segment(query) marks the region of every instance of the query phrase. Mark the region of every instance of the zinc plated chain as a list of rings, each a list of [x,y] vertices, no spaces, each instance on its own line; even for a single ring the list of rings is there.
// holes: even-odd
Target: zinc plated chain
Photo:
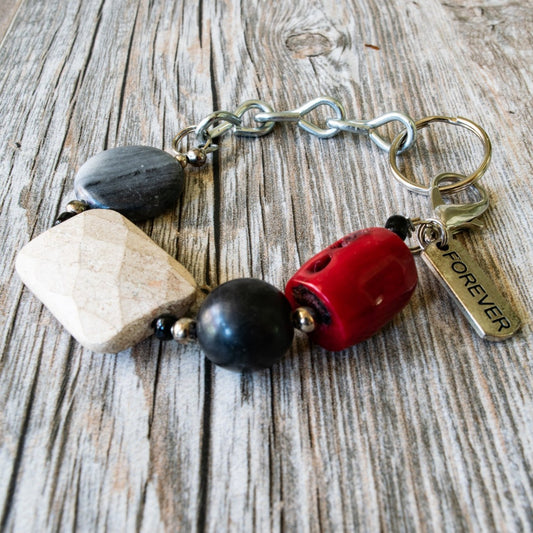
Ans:
[[[290,122],[295,123],[303,130],[321,139],[330,138],[344,131],[356,134],[365,134],[381,149],[389,153],[392,142],[385,139],[376,130],[389,123],[398,122],[404,127],[401,146],[397,150],[398,154],[410,148],[416,140],[417,130],[415,121],[407,115],[399,112],[390,112],[370,120],[356,119],[348,119],[343,105],[334,98],[323,96],[312,100],[293,110],[277,112],[268,104],[259,100],[249,100],[240,105],[233,113],[225,111],[217,111],[209,115],[196,125],[184,129],[173,139],[173,148],[176,154],[180,155],[179,145],[182,139],[187,135],[194,132],[200,149],[204,149],[207,153],[215,151],[219,147],[212,141],[231,131],[234,135],[244,137],[258,137],[266,135],[271,132],[276,123],[283,122]],[[327,107],[333,111],[333,116],[325,118],[325,126],[315,123],[308,119],[307,115],[316,109],[323,106]],[[242,125],[242,117],[251,110],[260,110],[252,117],[260,125],[253,127],[246,127]]]
[[[185,128],[173,139],[173,149],[179,161],[185,165],[189,162],[197,167],[205,163],[206,154],[217,150],[218,146],[212,141],[229,132],[242,137],[261,137],[271,132],[276,123],[291,122],[310,134],[322,139],[330,138],[344,131],[366,135],[381,149],[389,154],[389,161],[394,177],[411,191],[428,195],[438,219],[411,219],[417,228],[418,245],[410,249],[416,254],[431,242],[437,240],[443,244],[449,240],[449,234],[481,225],[477,219],[489,207],[489,198],[485,191],[474,183],[485,173],[491,158],[491,143],[486,133],[480,126],[469,120],[461,117],[434,116],[415,121],[406,114],[394,111],[369,120],[347,118],[343,105],[335,99],[327,96],[320,96],[293,110],[277,112],[268,104],[259,100],[247,100],[233,112],[217,111],[209,115],[196,125]],[[396,157],[413,146],[417,137],[417,131],[437,122],[441,122],[467,129],[481,140],[484,150],[483,161],[476,171],[468,175],[452,173],[444,173],[436,176],[429,187],[420,186],[402,174],[397,166]],[[480,198],[477,202],[466,204],[444,205],[441,195],[460,191],[472,187]],[[377,128],[398,121],[404,128],[392,141],[388,141],[378,133]],[[323,105],[333,111],[333,115],[324,120],[325,127],[308,119],[307,115]],[[199,146],[186,154],[178,150],[183,137],[193,133]],[[242,125],[242,116],[253,110],[259,110],[253,117],[258,126],[246,127]]]

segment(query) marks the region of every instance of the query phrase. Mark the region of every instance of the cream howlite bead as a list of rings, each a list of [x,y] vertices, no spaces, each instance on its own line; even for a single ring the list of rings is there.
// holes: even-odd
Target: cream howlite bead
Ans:
[[[131,222],[115,211],[95,209],[84,212],[45,232],[27,244],[17,255],[16,270],[22,280],[77,340],[84,346],[94,351],[116,353],[136,344],[153,333],[151,325],[154,319],[163,314],[183,315],[195,297],[196,283],[190,273]]]

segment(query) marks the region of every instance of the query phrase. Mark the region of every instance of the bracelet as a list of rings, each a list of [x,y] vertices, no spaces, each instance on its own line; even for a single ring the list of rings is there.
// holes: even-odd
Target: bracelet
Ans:
[[[279,112],[260,100],[247,100],[234,112],[216,111],[196,125],[182,129],[173,140],[173,155],[153,147],[141,146],[118,147],[99,153],[82,165],[74,179],[75,198],[59,216],[53,227],[24,246],[17,256],[16,269],[23,282],[82,345],[96,352],[120,352],[154,334],[160,340],[197,341],[211,362],[236,371],[268,368],[280,359],[291,345],[296,328],[308,334],[315,343],[329,350],[342,350],[370,337],[406,306],[418,282],[414,256],[418,253],[446,288],[477,333],[488,340],[505,340],[520,328],[520,320],[493,283],[454,236],[462,230],[480,227],[479,217],[489,208],[489,196],[477,182],[485,172],[491,159],[491,143],[483,128],[462,117],[430,116],[417,121],[402,113],[392,112],[371,120],[348,119],[341,103],[330,97],[319,97],[294,110]],[[249,278],[229,281],[213,289],[201,304],[196,319],[184,317],[196,295],[196,283],[187,270],[132,223],[156,216],[173,207],[184,187],[184,167],[205,165],[209,154],[220,147],[214,142],[226,133],[247,137],[259,137],[270,133],[277,122],[292,122],[318,138],[329,138],[343,132],[366,135],[387,154],[394,178],[413,192],[429,195],[435,217],[426,219],[392,215],[383,227],[368,228],[348,234],[307,261],[289,280],[283,293],[265,281]],[[397,164],[398,157],[416,143],[417,131],[437,122],[465,128],[482,141],[484,152],[481,165],[470,175],[448,172],[437,175],[426,188],[402,173]],[[443,195],[469,189],[476,200],[462,204],[444,202]],[[382,126],[397,121],[404,129],[390,142],[378,133]],[[312,122],[307,114],[324,105],[332,114],[322,125]],[[181,152],[181,145],[192,134],[196,146]],[[253,111],[254,126],[244,126],[243,117]],[[412,236],[414,243],[410,248],[404,241]]]

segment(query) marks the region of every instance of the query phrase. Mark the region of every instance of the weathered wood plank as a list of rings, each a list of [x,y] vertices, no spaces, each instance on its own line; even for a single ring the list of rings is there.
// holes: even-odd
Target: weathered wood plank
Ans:
[[[0,42],[5,36],[16,15],[18,9],[22,2],[22,0],[5,0],[2,5],[2,13],[0,13]]]
[[[3,253],[1,258],[0,461],[0,529],[8,531],[55,530],[360,531],[530,530],[533,523],[533,391],[531,331],[533,241],[526,234],[532,225],[531,156],[529,137],[533,36],[530,9],[512,2],[452,4],[362,0],[328,3],[283,2],[270,9],[262,2],[78,1],[49,0],[37,4],[21,1],[16,17],[2,12],[0,30],[12,24],[0,48],[0,161]],[[88,157],[105,148],[125,144],[143,144],[169,149],[174,134],[218,108],[231,110],[248,98],[260,98],[280,109],[292,109],[323,93],[343,101],[351,117],[371,117],[396,108],[418,117],[431,114],[463,115],[483,124],[494,143],[494,160],[484,180],[493,204],[483,231],[460,238],[525,318],[522,332],[510,341],[496,345],[477,339],[435,279],[420,262],[420,285],[410,305],[382,333],[352,349],[334,355],[321,350],[299,335],[289,355],[271,371],[243,377],[211,366],[196,347],[180,347],[149,340],[119,355],[96,355],[77,346],[12,272],[17,249],[49,226],[72,195],[72,174]],[[189,269],[202,287],[241,276],[256,276],[281,287],[304,260],[344,234],[363,226],[382,225],[389,214],[430,215],[427,199],[408,192],[392,180],[386,156],[366,139],[345,134],[321,141],[291,125],[282,125],[260,140],[224,137],[207,167],[189,172],[185,194],[175,211],[141,226],[151,237]],[[420,147],[404,158],[407,170],[425,181],[441,170],[471,171],[482,152],[477,142],[465,134],[436,127],[422,133]]]

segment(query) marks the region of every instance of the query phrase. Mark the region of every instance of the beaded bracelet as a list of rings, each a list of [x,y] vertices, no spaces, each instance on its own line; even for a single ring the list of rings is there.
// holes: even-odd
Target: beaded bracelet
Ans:
[[[491,158],[491,143],[483,128],[464,118],[435,116],[416,121],[398,111],[370,120],[347,119],[343,105],[331,97],[320,97],[294,110],[279,113],[260,100],[245,101],[235,112],[216,111],[197,124],[184,129],[173,139],[173,155],[147,145],[120,147],[99,153],[81,166],[74,179],[76,200],[70,202],[51,228],[24,246],[17,256],[16,270],[23,281],[82,345],[97,352],[118,352],[128,348],[154,333],[159,340],[198,341],[210,361],[236,371],[270,368],[290,348],[295,328],[309,334],[314,342],[329,350],[342,350],[370,337],[407,304],[417,284],[417,272],[413,255],[419,253],[448,290],[479,335],[490,340],[504,340],[520,327],[520,320],[487,276],[453,236],[459,231],[480,225],[478,218],[489,206],[488,194],[476,182],[485,173]],[[306,262],[288,281],[284,293],[261,279],[240,279],[229,281],[212,290],[201,305],[196,320],[184,317],[196,294],[196,284],[190,273],[131,222],[154,217],[174,206],[184,186],[184,167],[205,165],[209,153],[219,149],[214,140],[229,132],[239,136],[256,137],[268,134],[277,122],[295,122],[300,128],[320,138],[329,138],[343,131],[366,134],[379,147],[388,153],[393,176],[410,190],[430,196],[435,218],[425,219],[391,216],[384,226],[356,231],[337,241]],[[484,151],[482,164],[470,175],[451,173],[438,174],[427,189],[403,175],[397,165],[397,157],[416,142],[417,131],[437,122],[465,128],[482,140]],[[464,204],[446,204],[441,195],[471,189],[477,200]],[[391,143],[381,136],[377,130],[389,122],[399,122],[404,128]],[[326,119],[324,127],[309,120],[306,115],[321,105],[331,109],[334,115]],[[180,152],[181,141],[192,133],[196,139],[196,148]],[[252,110],[256,126],[244,127],[243,116]],[[412,235],[416,244],[410,247],[403,242]]]

